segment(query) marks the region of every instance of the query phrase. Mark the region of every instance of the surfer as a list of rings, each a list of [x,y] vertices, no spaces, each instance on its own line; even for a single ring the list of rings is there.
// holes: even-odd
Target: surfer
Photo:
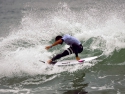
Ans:
[[[44,49],[48,49],[47,50],[53,47],[54,46],[58,45],[59,44],[63,44],[63,42],[70,46],[68,49],[63,51],[62,53],[58,54],[55,56],[50,60],[47,62],[50,64],[54,61],[60,58],[74,53],[76,57],[76,60],[80,60],[79,55],[78,57],[78,53],[81,53],[83,51],[83,47],[80,41],[74,37],[70,35],[67,34],[63,36],[59,36],[61,35],[56,36],[55,41],[52,45],[44,47],[46,48]]]

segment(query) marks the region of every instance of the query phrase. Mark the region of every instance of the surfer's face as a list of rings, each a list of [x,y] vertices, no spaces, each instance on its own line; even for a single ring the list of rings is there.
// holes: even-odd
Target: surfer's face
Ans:
[[[60,44],[61,46],[63,44],[63,40]],[[61,39],[60,37],[59,41]],[[58,41],[58,40],[57,39],[57,41]]]
[[[63,44],[63,40],[60,44],[61,46]]]

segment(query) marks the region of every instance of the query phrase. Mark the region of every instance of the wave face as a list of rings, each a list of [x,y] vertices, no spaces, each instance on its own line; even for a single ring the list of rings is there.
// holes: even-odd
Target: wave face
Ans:
[[[1,85],[0,93],[9,94],[9,93],[30,94],[48,94],[78,94],[86,94],[87,92],[90,94],[100,94],[105,92],[108,94],[124,94],[125,92],[124,88],[125,86],[125,30],[125,24],[124,15],[125,13],[124,8],[125,2],[121,0],[122,1],[112,0],[112,2],[107,0],[101,1],[92,0],[86,1],[87,0],[81,1],[81,0],[69,2],[69,1],[60,3],[56,0],[48,2],[43,0],[44,3],[38,0],[35,2],[27,0],[28,1],[13,1],[16,9],[12,11],[11,6],[8,5],[7,13],[13,17],[1,15],[3,28],[0,33],[1,34],[0,41],[0,87]],[[45,46],[50,45],[54,40],[55,36],[69,34],[76,37],[83,43],[84,51],[79,55],[81,58],[94,56],[99,55],[104,55],[97,59],[87,64],[80,65],[61,67],[53,66],[44,64],[39,61],[40,60],[46,61],[54,55],[61,52],[68,47],[65,45],[53,47],[50,51],[45,50]],[[5,37],[4,36],[2,30],[4,31],[7,26],[11,27],[8,30],[9,34]],[[60,60],[68,59],[70,60],[75,59],[74,55],[66,57]],[[9,4],[13,2],[9,2],[3,1],[1,5],[2,9],[6,9],[2,4]],[[47,2],[55,5],[46,6],[43,4],[47,4]],[[23,6],[18,6],[20,2],[26,4]],[[10,22],[7,25],[3,20]],[[0,12],[2,13],[6,12],[1,10]],[[14,22],[11,23],[12,18]],[[18,16],[21,14],[23,16]],[[53,6],[56,5],[56,7]]]

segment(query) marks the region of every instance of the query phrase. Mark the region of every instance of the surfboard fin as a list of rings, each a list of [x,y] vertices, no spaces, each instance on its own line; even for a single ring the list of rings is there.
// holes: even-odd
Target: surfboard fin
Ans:
[[[44,61],[40,60],[38,61],[45,63]]]
[[[56,64],[58,62],[56,61],[52,61],[51,64]],[[45,61],[39,60],[40,62],[45,63]]]

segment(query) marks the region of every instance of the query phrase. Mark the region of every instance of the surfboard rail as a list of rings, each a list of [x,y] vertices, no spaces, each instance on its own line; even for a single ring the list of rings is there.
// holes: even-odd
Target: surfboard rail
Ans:
[[[66,66],[70,65],[81,64],[85,62],[89,62],[98,58],[102,56],[103,55],[98,55],[100,56],[95,56],[91,57],[83,58],[78,61],[76,60],[66,60],[57,62],[53,62],[52,64],[58,66],[64,66],[68,65]],[[39,60],[40,62],[47,63],[45,61]]]

